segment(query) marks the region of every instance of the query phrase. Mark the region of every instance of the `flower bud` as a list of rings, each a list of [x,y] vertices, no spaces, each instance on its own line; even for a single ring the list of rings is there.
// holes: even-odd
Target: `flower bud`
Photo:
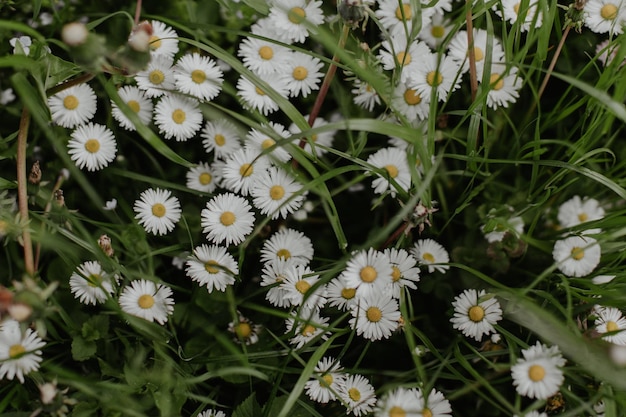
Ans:
[[[86,42],[89,33],[85,24],[77,22],[73,22],[65,25],[62,29],[61,37],[64,42],[68,45],[74,47],[80,46]]]

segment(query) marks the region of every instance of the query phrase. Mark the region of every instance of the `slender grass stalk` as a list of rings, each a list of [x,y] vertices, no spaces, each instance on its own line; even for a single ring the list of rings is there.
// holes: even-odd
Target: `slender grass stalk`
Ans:
[[[22,242],[24,254],[24,265],[25,271],[29,276],[34,276],[35,271],[33,251],[31,236],[28,221],[29,217],[28,206],[27,185],[26,162],[26,154],[27,142],[30,120],[30,114],[27,108],[24,107],[22,113],[19,127],[17,153],[17,171],[18,193],[18,205],[21,218],[25,225],[22,231]]]
[[[53,188],[49,199],[45,207],[44,212],[44,216],[47,216],[50,211],[52,207],[52,200],[54,199],[55,193],[59,190],[65,179],[65,177],[63,174],[59,174],[56,182]],[[38,270],[39,263],[41,250],[41,244],[39,241],[36,246],[35,252],[34,263],[34,269]],[[40,229],[43,233],[45,226],[43,222]]]
[[[466,0],[466,20],[467,34],[468,46],[469,68],[470,79],[471,97],[472,102],[476,101],[475,100],[478,88],[478,84],[476,68],[476,58],[474,52],[473,27],[472,4],[472,0]]]
[[[560,40],[554,55],[543,80],[539,90],[538,91],[538,100],[540,99],[546,87],[559,57],[564,44],[567,38],[571,28],[571,26],[567,26],[564,31],[563,35]]]

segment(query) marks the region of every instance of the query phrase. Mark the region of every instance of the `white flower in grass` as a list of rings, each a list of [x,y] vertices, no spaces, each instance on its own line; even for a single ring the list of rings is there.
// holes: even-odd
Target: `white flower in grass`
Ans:
[[[371,248],[367,251],[363,250],[353,253],[352,257],[348,262],[345,269],[340,276],[348,287],[356,289],[356,294],[359,299],[372,295],[380,294],[392,281],[393,270],[388,257],[383,253]]]
[[[626,21],[626,3],[621,0],[589,0],[585,5],[583,11],[585,24],[592,32],[599,33],[606,33],[619,34],[623,33],[623,26]]]
[[[234,258],[227,252],[226,248],[215,245],[209,245],[203,244],[194,249],[193,256],[188,259],[186,263],[186,274],[194,281],[206,286],[209,293],[214,289],[223,292],[227,286],[234,284],[235,280],[234,276],[239,273],[238,266]]]
[[[105,202],[105,206],[103,208],[104,210],[111,211],[116,209],[117,207],[117,199],[113,198],[110,200]]]
[[[368,379],[361,375],[348,375],[340,393],[340,398],[347,408],[347,414],[351,413],[357,416],[366,415],[372,411],[377,401],[374,388],[371,384]]]
[[[282,79],[285,83],[288,89],[290,98],[299,96],[306,97],[313,91],[319,89],[319,85],[324,74],[320,71],[323,65],[319,58],[300,52],[293,52],[291,56],[278,71]]]
[[[365,297],[361,297],[351,311],[352,317],[349,322],[352,329],[356,331],[357,335],[361,335],[366,338],[372,341],[389,338],[399,325],[400,317],[401,317],[397,300],[393,299],[390,294],[384,293],[373,293]]]
[[[200,100],[209,101],[216,97],[220,92],[222,88],[223,76],[223,72],[211,58],[195,53],[191,53],[183,56],[178,60],[174,68],[174,77],[177,90],[182,93],[191,95]]]
[[[495,297],[491,294],[486,294],[484,290],[477,291],[474,289],[469,289],[457,296],[452,304],[454,308],[454,315],[451,319],[454,328],[462,332],[466,337],[470,337],[478,341],[482,340],[482,336],[495,332],[493,325],[502,319],[502,311],[499,303]]]
[[[547,414],[543,412],[539,412],[535,410],[525,413],[523,417],[548,417],[548,415]],[[514,415],[514,417],[519,417],[516,415]]]
[[[336,307],[340,310],[345,311],[351,310],[355,306],[358,301],[356,294],[356,288],[351,287],[346,284],[344,279],[340,276],[331,280],[327,285],[327,297],[328,305],[332,307]]]
[[[374,107],[381,104],[381,99],[376,90],[367,83],[359,79],[355,79],[353,82],[353,88],[350,90],[353,95],[353,99],[354,103],[363,108],[369,111],[373,111]]]
[[[188,188],[206,193],[212,193],[215,189],[221,178],[220,177],[221,173],[217,172],[212,168],[210,164],[202,162],[189,170],[186,175],[186,185]]]
[[[618,309],[613,307],[606,307],[596,310],[598,317],[594,322],[595,329],[598,333],[603,334],[603,340],[622,346],[626,346],[626,317],[624,317],[622,312]],[[606,333],[612,333],[605,336],[604,334]]]
[[[586,197],[582,200],[580,196],[576,195],[571,198],[560,205],[558,211],[557,218],[561,227],[567,228],[574,227],[589,221],[599,220],[603,218],[605,214],[604,209],[596,199]],[[596,234],[601,232],[601,229],[587,229],[582,232],[585,234]]]
[[[437,49],[442,44],[445,39],[454,28],[450,20],[442,13],[435,13],[423,26],[418,34],[418,38],[427,44],[430,48]]]
[[[336,130],[329,130],[314,134],[306,138],[306,143],[303,149],[310,154],[313,149],[316,156],[320,156],[328,152],[326,148],[331,147]],[[324,126],[328,124],[328,122],[322,118],[317,117],[314,122],[312,128],[316,128]],[[292,123],[289,128],[289,131],[294,135],[302,132],[302,130],[296,125]],[[304,118],[308,120],[309,116],[305,114]]]
[[[224,243],[227,245],[241,243],[245,238],[253,229],[255,219],[251,207],[245,198],[231,193],[224,193],[216,196],[209,201],[201,213],[201,225],[209,240],[217,244]]]
[[[285,279],[287,273],[286,271],[296,266],[290,257],[289,259],[281,259],[265,262],[261,274],[261,280],[260,285],[263,287],[269,287],[265,297],[273,306],[282,308],[291,306],[290,300],[286,297],[287,291],[280,285]]]
[[[314,249],[311,240],[301,232],[293,229],[285,228],[273,234],[269,239],[265,241],[261,250],[261,262],[271,262],[277,260],[289,260],[295,265],[308,265],[314,254]]]
[[[520,23],[520,29],[522,32],[530,30],[531,25],[536,28],[541,27],[543,19],[543,14],[538,8],[539,1],[530,0],[526,8],[521,10],[521,0],[501,0],[502,11],[500,10],[500,6],[496,5],[494,7],[498,16],[500,16],[511,24],[514,24],[519,21],[521,16],[524,16],[524,21]],[[585,4],[585,10],[587,7]]]
[[[445,273],[449,269],[449,265],[444,265],[450,261],[448,252],[446,250],[442,245],[432,239],[419,239],[410,250],[410,252],[418,261],[422,266],[427,266],[429,273],[433,273],[435,270],[441,273]]]
[[[253,198],[253,204],[261,213],[271,217],[272,219],[285,218],[300,208],[304,200],[304,193],[301,193],[302,185],[295,181],[287,172],[280,168],[276,167],[270,167],[264,174],[259,176],[251,189],[251,195]]]
[[[600,285],[608,283],[612,281],[616,276],[614,275],[598,275],[592,278],[592,280],[593,284],[598,285]]]
[[[327,317],[321,317],[318,310],[309,310],[305,308],[299,310],[299,313],[291,313],[292,318],[286,319],[286,333],[290,333],[293,329],[295,336],[289,339],[289,343],[298,349],[315,339],[327,340],[331,333],[330,331],[326,330],[329,320]]]
[[[430,54],[431,50],[425,43],[418,41],[407,41],[406,37],[402,36],[393,38],[389,41],[383,41],[381,45],[382,47],[378,56],[383,68],[390,71],[396,70],[400,75],[399,82],[407,82],[410,75],[415,69],[422,56]]]
[[[253,72],[260,75],[271,74],[280,70],[283,65],[290,59],[291,51],[287,48],[272,41],[249,37],[247,37],[240,43],[237,55],[242,59],[244,66]]]
[[[150,50],[153,58],[158,55],[167,57],[172,59],[179,50],[178,43],[178,34],[174,29],[162,22],[154,20],[151,22],[153,34],[150,38]]]
[[[375,12],[375,16],[379,19],[380,23],[389,33],[392,38],[406,38],[412,31],[414,19],[417,17],[417,11],[411,5],[411,0],[380,0],[379,7]],[[420,9],[422,28],[424,24],[435,11],[434,7],[423,7]],[[446,10],[450,10],[449,1],[441,1],[441,3],[446,3]]]
[[[58,125],[67,128],[72,128],[78,125],[82,125],[92,119],[95,114],[97,107],[97,99],[94,91],[89,85],[82,83],[63,90],[56,94],[48,98],[48,106],[50,110],[52,121]]]
[[[246,77],[241,76],[237,82],[237,94],[241,99],[245,108],[251,110],[256,110],[266,116],[272,113],[279,109],[278,105],[267,93],[263,88],[257,86]],[[280,95],[286,98],[288,94],[288,88],[284,80],[280,75],[276,73],[261,76],[262,80],[267,82],[274,91]]]
[[[428,117],[430,106],[430,94],[422,94],[418,92],[413,88],[409,87],[406,83],[399,83],[394,89],[391,105],[391,108],[405,117],[411,122],[424,120]]]
[[[555,242],[552,254],[559,270],[569,277],[582,277],[591,273],[600,262],[601,254],[601,248],[595,239],[588,237],[572,236]]]
[[[217,410],[213,409],[209,409],[211,410],[206,410],[200,413],[197,417],[227,417],[227,415],[222,411]]]
[[[267,174],[269,163],[266,158],[258,158],[257,152],[251,148],[241,148],[230,155],[225,164],[222,171],[223,185],[231,191],[238,193],[244,196],[248,196],[255,185],[257,180]]]
[[[494,63],[503,61],[505,56],[504,50],[499,40],[493,36],[490,37],[488,32],[483,29],[473,29],[473,53],[476,65],[477,75],[478,81],[482,80],[483,70],[486,64]],[[469,61],[468,32],[463,30],[456,33],[451,40],[448,46],[448,56],[462,66],[462,71],[466,73],[469,69]],[[490,53],[490,61],[487,60]]]
[[[536,345],[530,347],[522,351],[523,358],[518,358],[516,364],[511,367],[511,372],[514,386],[519,394],[526,397],[537,399],[545,399],[557,393],[564,380],[563,372],[560,368],[565,365],[565,361],[556,345],[549,348],[537,341]]]
[[[169,95],[161,98],[155,108],[154,119],[160,133],[164,135],[165,139],[169,139],[174,138],[178,141],[185,141],[194,136],[202,127],[203,117],[196,100],[176,95]]]
[[[134,113],[136,113],[143,125],[148,125],[152,118],[153,103],[146,95],[144,91],[134,86],[124,86],[117,90],[121,100],[127,104]],[[113,101],[111,101],[113,118],[117,121],[122,128],[129,131],[135,131],[136,127]]]
[[[165,235],[174,229],[175,225],[180,219],[182,213],[179,200],[175,197],[171,195],[171,191],[158,189],[148,189],[141,193],[140,197],[134,204],[135,217],[147,232],[159,235]]]
[[[268,17],[258,19],[251,27],[250,30],[253,35],[255,35],[266,38],[270,40],[286,44],[292,44],[293,42],[286,32],[281,30],[276,27],[274,21]]]
[[[309,35],[309,27],[321,25],[324,21],[324,16],[321,7],[323,1],[311,0],[313,1],[301,0],[275,0],[270,8],[268,19],[272,21],[277,31],[282,31],[286,37],[295,42],[304,42]]]
[[[506,223],[503,224],[498,222],[493,231],[485,232],[485,225],[482,225],[480,229],[483,233],[487,241],[491,243],[496,242],[502,241],[506,233],[511,233],[519,237],[523,232],[524,226],[524,222],[522,218],[518,216],[514,216],[506,220]]]
[[[116,142],[112,131],[103,125],[91,123],[77,127],[72,133],[70,141],[68,143],[68,153],[77,166],[82,169],[86,167],[88,171],[94,171],[99,170],[105,167],[114,160],[117,152]]]
[[[422,390],[417,388],[418,400],[415,404],[415,409],[420,410],[418,416],[439,417],[448,417],[451,415],[452,409],[449,402],[442,393],[434,389],[431,390],[426,398],[425,398]]]
[[[232,123],[224,119],[220,119],[215,121],[208,121],[202,130],[201,135],[203,139],[202,143],[207,153],[214,152],[215,158],[218,159],[222,159],[226,158],[241,147],[240,139],[238,131]]]
[[[325,404],[332,400],[338,400],[337,394],[342,390],[347,375],[340,371],[344,370],[339,361],[329,357],[325,357],[317,363],[314,369],[313,375],[311,379],[307,381],[304,388],[307,395],[311,400],[323,404]]]
[[[448,94],[456,90],[460,87],[461,78],[459,74],[460,70],[460,65],[448,56],[444,55],[439,56],[437,53],[430,53],[423,56],[416,64],[407,82],[408,86],[413,89],[423,97],[430,96],[432,90],[436,90],[436,96],[439,101],[445,101]]]
[[[284,143],[277,143],[277,140],[281,140],[287,138],[292,134],[281,124],[270,122],[268,125],[261,126],[265,129],[270,129],[274,132],[273,136],[279,138],[276,140],[262,130],[251,129],[246,136],[246,147],[254,148],[262,158],[265,158],[272,162],[278,161],[283,163],[289,161],[292,157]]]
[[[9,42],[13,49],[13,54],[22,54],[28,56],[30,52],[30,47],[32,44],[32,39],[28,36],[22,36],[18,37],[10,38]]]
[[[280,288],[284,291],[284,296],[289,302],[291,306],[302,306],[308,309],[320,309],[326,304],[326,292],[325,285],[318,285],[319,280],[319,276],[307,266],[298,265],[284,270],[284,278],[280,284]]]
[[[88,305],[92,304],[94,305],[105,302],[110,295],[114,292],[113,285],[113,279],[111,275],[103,270],[101,264],[96,261],[90,261],[82,263],[78,268],[76,272],[73,272],[69,280],[70,289],[72,293],[80,302]]]
[[[616,57],[619,50],[619,42],[616,42],[610,39],[607,39],[597,45],[595,51],[597,56],[597,60],[605,67],[609,66]],[[626,61],[623,60],[620,65],[620,69]],[[2,100],[0,100],[0,104],[2,104]]]
[[[24,376],[38,369],[42,360],[42,353],[40,349],[45,346],[45,342],[31,329],[26,329],[23,333],[18,322],[12,319],[5,319],[0,325],[0,379],[5,378],[9,380],[16,378],[23,384],[25,380]]]
[[[517,68],[511,67],[507,70],[506,65],[501,63],[492,63],[489,81],[490,87],[487,97],[487,105],[494,109],[501,107],[507,108],[510,103],[515,103],[519,97],[519,91],[522,86],[522,79],[517,74]]]
[[[6,106],[8,104],[14,101],[16,97],[14,93],[12,88],[9,88],[4,90],[0,90],[0,105]]]
[[[135,79],[137,83],[138,88],[145,91],[145,95],[150,98],[159,97],[175,90],[175,81],[172,58],[165,56],[158,55],[152,57],[146,68],[135,75]]]
[[[375,417],[394,417],[398,416],[409,417],[423,417],[421,408],[417,408],[418,404],[423,400],[421,393],[416,389],[408,389],[400,387],[388,392],[378,401],[375,413]]]
[[[392,269],[392,281],[389,286],[388,289],[393,298],[399,298],[402,288],[406,287],[412,289],[416,289],[417,287],[416,283],[420,281],[420,270],[417,266],[417,260],[404,249],[388,248],[383,252],[389,259]]]
[[[250,320],[238,312],[238,316],[237,320],[229,323],[228,327],[228,331],[234,335],[233,340],[237,343],[242,343],[248,346],[255,344],[259,341],[259,333],[263,330],[263,325],[255,324]]]
[[[145,280],[134,280],[124,288],[119,298],[119,303],[123,311],[128,314],[139,317],[148,321],[152,322],[156,321],[160,324],[165,324],[172,313],[174,308],[173,292],[169,287],[162,284],[157,284],[151,281]]]
[[[405,193],[409,189],[411,182],[411,175],[408,164],[406,152],[398,148],[391,147],[387,148],[382,148],[368,157],[367,162],[377,168],[383,170],[384,174],[379,173],[375,173],[376,177],[372,183],[372,187],[375,193],[380,194],[390,191],[390,196],[395,197],[397,192],[396,185],[391,184],[391,178]]]

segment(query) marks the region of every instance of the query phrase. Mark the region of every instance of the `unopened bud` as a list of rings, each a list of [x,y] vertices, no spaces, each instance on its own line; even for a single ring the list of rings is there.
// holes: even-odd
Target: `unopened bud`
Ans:
[[[626,346],[612,344],[609,349],[609,355],[612,361],[617,365],[621,367],[626,367]]]
[[[37,184],[41,181],[42,175],[42,170],[41,172],[39,161],[35,161],[33,165],[32,166],[29,176],[29,182],[33,184]]]
[[[49,382],[39,386],[40,392],[40,396],[42,404],[47,405],[52,404],[56,397],[58,392],[57,388],[55,383],[51,383]]]
[[[27,320],[31,315],[33,310],[29,305],[22,303],[15,303],[8,307],[8,311],[10,316],[15,320],[19,322],[23,322]]]
[[[100,236],[98,240],[98,244],[99,246],[108,257],[112,257],[114,253],[114,251],[111,244],[111,239],[105,234]]]
[[[86,42],[89,32],[85,24],[76,22],[75,22],[64,25],[62,29],[61,38],[67,45],[75,47],[83,44]]]
[[[144,52],[148,51],[150,47],[151,37],[153,32],[152,27],[150,23],[144,21],[133,28],[128,40],[129,46],[134,50],[140,52]]]
[[[54,196],[55,200],[58,205],[58,206],[62,207],[65,205],[64,198],[63,190],[59,189],[54,192]]]

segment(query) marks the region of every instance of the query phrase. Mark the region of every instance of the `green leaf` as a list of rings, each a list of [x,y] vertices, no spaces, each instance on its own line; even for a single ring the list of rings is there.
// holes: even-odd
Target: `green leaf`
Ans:
[[[270,412],[264,415],[271,416],[276,416],[286,404],[288,397],[286,396],[280,396],[275,399],[271,404]],[[309,417],[311,416],[310,412],[306,410],[300,406],[296,404],[290,411],[289,417]]]
[[[3,178],[0,178],[0,189],[12,189],[17,188],[17,183],[16,185],[15,181],[11,181]]]
[[[108,316],[98,315],[91,318],[86,322],[82,325],[82,335],[85,341],[95,341],[100,339],[106,336],[108,332],[109,328],[109,320]]]
[[[97,346],[95,342],[86,340],[80,336],[74,336],[71,349],[73,359],[77,361],[84,361],[91,358],[96,352]]]
[[[233,413],[231,417],[257,417],[261,415],[262,411],[260,406],[256,400],[256,395],[257,394],[253,393],[236,408]]]

